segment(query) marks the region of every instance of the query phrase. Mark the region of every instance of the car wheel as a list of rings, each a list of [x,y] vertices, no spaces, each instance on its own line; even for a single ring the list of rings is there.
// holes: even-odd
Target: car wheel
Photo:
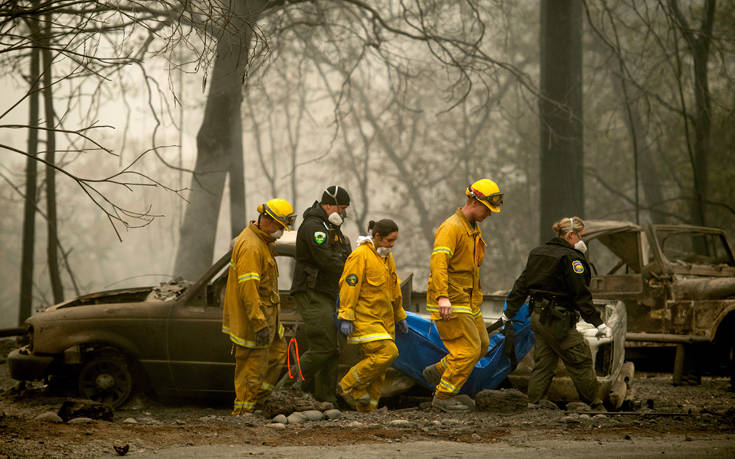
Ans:
[[[133,386],[133,378],[127,360],[120,354],[109,352],[103,352],[95,355],[83,365],[79,373],[78,382],[78,389],[81,396],[116,408],[122,405],[130,396]]]

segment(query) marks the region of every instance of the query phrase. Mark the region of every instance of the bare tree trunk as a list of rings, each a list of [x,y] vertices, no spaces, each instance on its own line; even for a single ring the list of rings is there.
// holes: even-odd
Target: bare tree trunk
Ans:
[[[34,262],[35,216],[35,211],[37,191],[37,163],[35,157],[38,151],[38,130],[39,106],[39,99],[38,90],[40,75],[40,52],[38,47],[34,46],[29,53],[31,57],[29,79],[30,86],[29,107],[28,157],[26,167],[26,185],[24,205],[24,218],[23,231],[20,294],[18,324],[22,326],[25,320],[31,315]],[[31,16],[28,21],[33,42],[37,44],[39,37],[39,22],[37,16]],[[34,8],[38,8],[40,1],[36,0],[32,3]]]
[[[46,180],[47,214],[47,258],[51,285],[55,304],[64,301],[63,287],[60,274],[58,259],[58,246],[57,215],[55,181],[55,169],[49,165],[55,164],[55,139],[54,124],[55,116],[53,103],[52,72],[52,59],[49,41],[51,33],[52,13],[46,13],[42,42],[43,74],[43,89],[46,125],[46,160],[48,164],[45,169]]]
[[[710,148],[711,126],[711,103],[708,82],[708,69],[709,51],[716,7],[716,0],[705,0],[702,12],[702,21],[700,29],[696,31],[692,29],[681,12],[677,0],[670,0],[669,4],[673,13],[674,19],[692,54],[694,69],[695,113],[692,120],[695,135],[692,161],[695,200],[692,204],[691,211],[691,223],[697,225],[706,225],[706,207],[708,199],[708,185],[709,179],[708,168]]]
[[[174,270],[175,275],[188,279],[195,279],[211,265],[212,260],[218,219],[225,179],[232,166],[238,161],[233,155],[239,155],[242,164],[242,129],[241,116],[242,84],[245,78],[249,48],[253,35],[253,27],[264,8],[264,1],[238,1],[231,3],[232,13],[231,22],[219,39],[203,121],[197,136],[197,158],[192,179],[188,205],[184,217]],[[244,186],[231,197],[232,207],[238,206],[244,212]],[[242,168],[235,178],[231,183],[236,183],[242,179]],[[234,224],[230,227],[234,232]]]
[[[582,105],[582,3],[578,0],[543,0],[541,4],[541,23],[540,46],[541,51],[540,84],[541,95],[540,104],[540,230],[540,242],[549,238],[552,223],[562,217],[584,215],[583,150]]]
[[[648,140],[648,130],[641,117],[639,105],[636,101],[643,97],[638,89],[629,87],[623,92],[623,74],[612,72],[613,83],[619,92],[627,95],[621,100],[625,114],[624,118],[631,140],[635,157],[637,157],[640,184],[643,191],[646,212],[651,222],[658,223],[665,223],[666,215],[658,210],[664,200],[659,181],[659,175]],[[640,223],[637,218],[635,223]]]
[[[242,125],[240,103],[237,110],[239,127],[232,130],[232,147],[230,150],[230,183],[230,212],[231,234],[232,238],[236,237],[244,228],[247,224],[245,194],[244,169],[244,160],[242,140]]]

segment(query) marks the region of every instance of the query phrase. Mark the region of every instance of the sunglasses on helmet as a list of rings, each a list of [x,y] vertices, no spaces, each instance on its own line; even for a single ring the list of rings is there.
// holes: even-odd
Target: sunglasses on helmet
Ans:
[[[296,214],[292,214],[284,216],[280,216],[272,209],[266,204],[264,204],[264,208],[267,214],[276,220],[290,227],[294,226],[296,219]]]
[[[476,190],[470,185],[468,188],[470,191],[470,196],[481,201],[487,202],[493,206],[502,206],[504,194],[499,192],[486,196]]]

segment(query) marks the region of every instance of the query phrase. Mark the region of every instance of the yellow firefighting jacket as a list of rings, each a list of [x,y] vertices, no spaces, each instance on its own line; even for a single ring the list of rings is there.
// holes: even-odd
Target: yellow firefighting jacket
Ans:
[[[338,315],[339,319],[353,321],[354,331],[347,341],[351,343],[363,343],[387,339],[394,340],[396,323],[406,318],[406,314],[402,306],[402,296],[394,260],[391,253],[385,258],[378,255],[372,241],[366,240],[348,256],[339,284],[340,288],[340,306]]]
[[[478,225],[473,228],[459,208],[456,213],[443,222],[435,233],[434,245],[430,261],[430,273],[427,291],[427,311],[431,312],[433,320],[439,320],[438,298],[444,296],[448,297],[452,306],[452,314],[471,314],[476,317],[480,315],[480,306],[482,302],[482,294],[479,277],[479,269],[484,257],[486,245],[482,237],[481,231]]]
[[[271,332],[271,341],[276,332],[281,337],[284,332],[279,320],[280,300],[278,288],[278,268],[270,247],[273,241],[269,235],[258,228],[254,222],[250,222],[249,226],[243,230],[237,238],[233,247],[227,282],[224,303],[222,332],[228,335],[233,343],[248,348],[259,348],[255,343],[255,333],[268,326]]]

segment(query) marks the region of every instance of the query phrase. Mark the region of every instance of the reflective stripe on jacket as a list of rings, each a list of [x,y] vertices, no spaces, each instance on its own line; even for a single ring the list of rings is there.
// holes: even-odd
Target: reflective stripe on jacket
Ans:
[[[484,258],[486,244],[482,238],[481,230],[477,224],[474,229],[459,208],[456,213],[444,221],[436,231],[430,262],[430,273],[427,291],[427,310],[431,313],[433,321],[440,319],[438,304],[438,298],[444,296],[448,297],[452,305],[452,314],[471,314],[475,316],[480,316],[480,306],[482,302],[482,294],[479,277],[479,270]]]
[[[402,306],[402,297],[394,260],[391,253],[385,258],[379,256],[371,240],[366,240],[353,251],[346,261],[344,270],[339,282],[340,288],[340,306],[338,318],[353,321],[354,331],[347,341],[351,343],[362,343],[387,339],[394,340],[396,323],[406,318],[406,314]]]
[[[256,348],[254,334],[265,327],[270,327],[271,340],[276,331],[282,337],[283,329],[279,321],[280,298],[278,288],[278,267],[271,251],[272,238],[252,222],[237,237],[233,248],[226,288],[223,312],[222,332],[230,336],[231,341],[243,347]]]

